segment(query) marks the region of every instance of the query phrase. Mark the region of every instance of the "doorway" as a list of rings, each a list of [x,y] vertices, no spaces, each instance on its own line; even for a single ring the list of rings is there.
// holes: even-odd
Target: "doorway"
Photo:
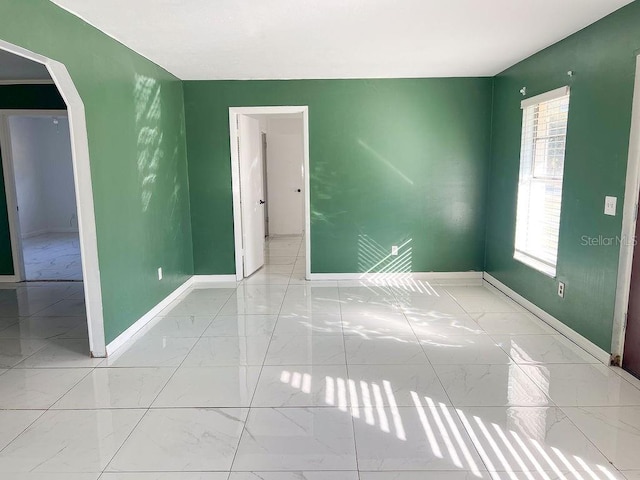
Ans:
[[[284,269],[291,262],[291,267],[299,271],[302,279],[308,279],[310,272],[310,247],[309,180],[308,172],[309,158],[308,107],[258,107],[230,108],[230,127],[236,263],[236,277],[239,281],[262,269]],[[275,258],[274,252],[289,251],[278,247],[297,244],[295,255]],[[303,259],[297,255],[304,251]]]
[[[640,55],[636,60],[636,69],[629,150],[622,221],[622,231],[620,237],[620,248],[612,340],[612,364],[619,366],[636,377],[640,378],[640,246],[638,246],[638,231],[637,226],[640,197]]]
[[[82,281],[82,270],[75,189],[74,182],[69,124],[66,111],[32,111],[28,113],[17,113],[6,115],[8,151],[4,158],[5,191],[16,194],[7,196],[7,202],[12,206],[8,209],[14,216],[12,237],[16,246],[14,269],[20,281]]]
[[[49,76],[49,82],[55,85],[67,107],[65,120],[68,121],[73,177],[77,207],[76,220],[81,258],[82,283],[78,282],[72,298],[59,302],[49,314],[60,315],[58,307],[69,306],[73,314],[85,318],[85,339],[88,335],[89,350],[92,357],[106,357],[106,346],[103,319],[101,283],[97,249],[97,239],[88,143],[84,105],[71,77],[65,66],[61,63],[4,41],[0,40],[0,50],[16,57],[44,66]],[[10,188],[15,182],[5,180],[7,201],[11,256],[13,260],[13,275],[7,273],[0,276],[0,282],[14,283],[13,289],[24,288],[18,282],[24,279],[20,266],[23,262],[17,237],[18,229],[17,204],[15,188]],[[11,154],[9,129],[7,116],[33,114],[33,110],[1,110],[0,115],[0,145],[4,164]],[[13,179],[13,172],[4,171],[6,178]],[[82,305],[81,311],[73,309]],[[52,112],[55,116],[61,112]]]

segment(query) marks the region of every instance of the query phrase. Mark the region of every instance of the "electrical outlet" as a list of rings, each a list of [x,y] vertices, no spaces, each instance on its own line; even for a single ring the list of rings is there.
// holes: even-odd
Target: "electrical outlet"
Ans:
[[[158,270],[158,280],[162,280],[163,276],[163,274],[162,267],[159,267]]]
[[[563,282],[559,282],[558,285],[558,296],[562,298],[564,298],[565,294],[565,285]]]
[[[398,254],[398,246],[392,246],[391,249],[391,255],[393,256],[397,256]]]
[[[610,196],[606,196],[605,199],[605,207],[604,211],[605,215],[615,216],[616,215],[616,211],[617,197]]]

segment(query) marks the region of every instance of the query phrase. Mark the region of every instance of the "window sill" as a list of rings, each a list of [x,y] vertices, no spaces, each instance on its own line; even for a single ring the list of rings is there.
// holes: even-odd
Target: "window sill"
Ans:
[[[556,267],[548,265],[525,254],[519,252],[515,252],[513,258],[523,264],[534,269],[543,274],[551,278],[556,278]]]

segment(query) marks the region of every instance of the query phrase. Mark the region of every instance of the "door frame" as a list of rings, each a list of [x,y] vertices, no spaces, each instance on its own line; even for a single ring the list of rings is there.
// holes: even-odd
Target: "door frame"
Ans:
[[[90,350],[92,357],[106,357],[106,348],[100,274],[98,256],[97,237],[87,130],[84,103],[67,69],[62,63],[0,39],[0,49],[45,65],[53,81],[66,104],[69,123],[76,202],[77,208],[84,291]],[[3,281],[15,281],[15,278],[9,279]]]
[[[24,258],[23,254],[22,235],[18,211],[17,190],[12,141],[9,126],[9,117],[68,117],[68,112],[64,110],[52,110],[0,109],[0,150],[2,150],[2,165],[8,218],[14,271],[14,276],[0,276],[0,282],[21,282],[26,281]]]
[[[636,67],[629,149],[622,220],[622,229],[620,239],[620,248],[614,314],[611,351],[613,363],[621,366],[623,357],[626,327],[630,290],[635,238],[637,231],[637,220],[636,215],[640,194],[640,54],[636,58]]]
[[[240,198],[240,165],[237,147],[238,138],[237,117],[243,115],[295,114],[302,113],[303,127],[304,159],[303,160],[304,188],[305,240],[305,279],[310,280],[310,260],[311,256],[310,235],[310,212],[309,137],[308,106],[256,106],[252,107],[229,107],[229,120],[233,207],[236,278],[239,282],[244,278],[243,249],[243,239],[242,208]]]

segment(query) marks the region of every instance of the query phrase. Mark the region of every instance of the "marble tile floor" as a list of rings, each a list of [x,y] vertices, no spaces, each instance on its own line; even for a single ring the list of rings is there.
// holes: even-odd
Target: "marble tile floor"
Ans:
[[[80,317],[75,322],[48,317],[21,330],[8,316],[0,319],[0,478],[23,480],[311,480],[640,479],[640,383],[620,370],[607,367],[504,296],[477,284],[459,285],[390,279],[383,281],[304,282],[304,255],[301,239],[286,237],[268,241],[268,265],[254,276],[240,283],[200,285],[186,293],[157,317],[138,336],[107,359],[89,359],[86,354],[86,338],[78,334]],[[44,310],[43,303],[77,297],[76,285],[43,285],[31,302]]]
[[[80,250],[79,235],[75,233],[49,233],[22,239],[26,279],[30,281],[36,281],[53,280],[78,281],[82,280],[82,270]]]

